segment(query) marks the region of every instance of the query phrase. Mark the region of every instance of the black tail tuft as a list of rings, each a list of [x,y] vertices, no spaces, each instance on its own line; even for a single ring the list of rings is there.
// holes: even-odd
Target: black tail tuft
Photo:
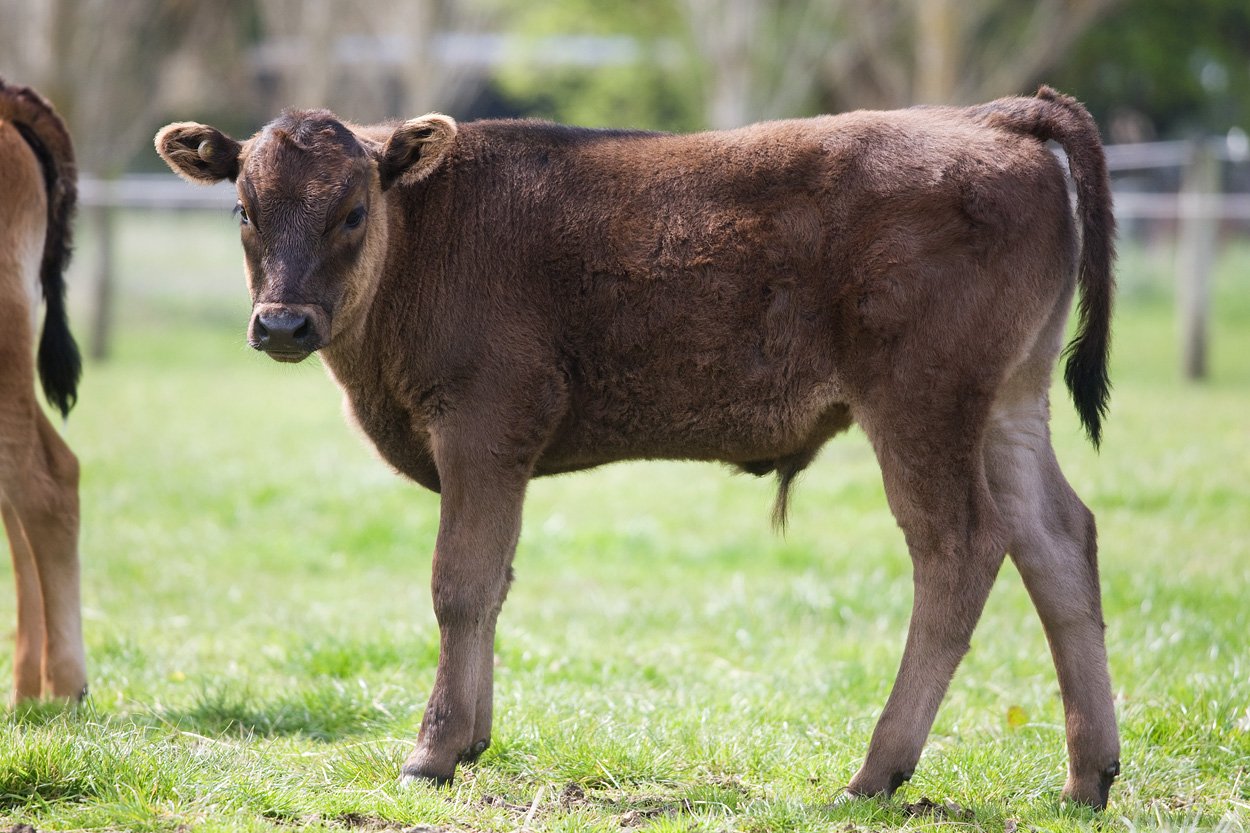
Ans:
[[[79,348],[69,329],[63,294],[59,295],[49,294],[46,298],[47,313],[37,355],[37,364],[40,381],[48,400],[65,418],[77,402],[77,386],[81,376],[82,364]]]
[[[1070,392],[1079,417],[1095,450],[1100,447],[1102,436],[1102,422],[1107,413],[1111,386],[1108,372],[1107,359],[1109,351],[1107,328],[1085,323],[1099,320],[1102,314],[1089,312],[1085,295],[1080,302],[1079,318],[1081,323],[1078,335],[1065,349],[1064,381]]]

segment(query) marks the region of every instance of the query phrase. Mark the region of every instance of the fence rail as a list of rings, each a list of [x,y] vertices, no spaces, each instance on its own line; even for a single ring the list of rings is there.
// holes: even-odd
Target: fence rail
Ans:
[[[1122,219],[1167,219],[1198,218],[1218,221],[1225,220],[1250,221],[1250,194],[1192,193],[1158,193],[1123,191],[1116,191],[1113,195],[1116,216]]]
[[[230,209],[237,199],[234,185],[225,181],[211,185],[192,185],[171,174],[132,174],[121,178],[109,180],[86,175],[79,177],[79,191],[80,205],[86,208],[107,208],[171,210],[195,210]]]
[[[1109,145],[1104,148],[1108,169],[1113,172],[1135,170],[1184,167],[1190,163],[1196,154],[1202,153],[1221,161],[1237,164],[1250,160],[1250,138],[1242,131],[1234,130],[1224,137],[1114,145]]]

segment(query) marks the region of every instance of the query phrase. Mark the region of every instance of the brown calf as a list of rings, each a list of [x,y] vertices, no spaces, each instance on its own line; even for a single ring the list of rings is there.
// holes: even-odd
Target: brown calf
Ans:
[[[28,88],[7,84],[0,78],[0,504],[12,554],[17,590],[17,615],[14,692],[15,700],[40,697],[79,698],[85,693],[86,680],[79,602],[77,459],[56,432],[35,397],[33,356],[40,294],[46,302],[45,320],[38,348],[37,369],[46,396],[64,417],[74,404],[81,365],[77,348],[69,331],[64,301],[63,271],[68,261],[71,219],[76,203],[76,171],[71,141],[63,123],[47,101]]]
[[[242,144],[206,125],[177,122],[159,131],[155,146],[173,170],[194,183],[235,179],[253,313],[248,341],[279,361],[299,361],[316,349],[345,394],[349,411],[390,465],[442,496],[432,584],[442,643],[435,683],[405,776],[443,782],[489,745],[492,714],[492,654],[496,620],[510,581],[528,480],[633,457],[717,460],[781,478],[778,517],[783,517],[786,487],[831,436],[857,422],[870,438],[914,563],[914,611],[899,675],[850,793],[889,794],[910,776],[1006,551],[1016,560],[1050,638],[1067,714],[1070,766],[1066,796],[1102,808],[1118,766],[1118,741],[1104,646],[1093,517],[1064,480],[1049,441],[1048,387],[1079,274],[1083,312],[1065,374],[1085,426],[1096,444],[1106,402],[1113,224],[1101,146],[1090,115],[1074,100],[1044,87],[1035,98],[1006,99],[977,107],[854,113],[685,136],[571,128],[536,122],[487,121],[461,125],[436,114],[390,125],[347,125],[325,111],[289,111]],[[1043,142],[1053,137],[1067,149],[1077,190],[1083,247],[1079,247],[1062,168]]]

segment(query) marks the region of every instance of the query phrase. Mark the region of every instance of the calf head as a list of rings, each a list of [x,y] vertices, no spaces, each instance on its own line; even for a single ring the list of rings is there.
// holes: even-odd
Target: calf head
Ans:
[[[242,143],[209,126],[187,122],[169,124],[155,136],[156,150],[174,171],[192,183],[209,184],[226,179],[236,182],[238,217],[253,311],[248,331],[248,344],[280,361],[297,362],[359,325],[379,281],[385,256],[388,229],[385,193],[398,183],[416,183],[438,168],[458,129],[451,118],[434,113],[402,123],[390,132],[354,129],[325,110],[288,111]]]

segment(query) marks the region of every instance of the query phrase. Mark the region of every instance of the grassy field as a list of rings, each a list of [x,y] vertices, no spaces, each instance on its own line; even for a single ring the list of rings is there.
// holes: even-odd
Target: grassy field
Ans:
[[[911,602],[910,566],[867,442],[857,430],[832,442],[798,486],[787,537],[769,531],[772,485],[716,467],[674,463],[625,465],[534,483],[497,647],[495,744],[448,789],[399,788],[395,777],[415,735],[433,675],[438,639],[427,591],[438,498],[396,478],[342,422],[337,392],[315,363],[282,367],[244,348],[241,332],[248,311],[230,219],[143,216],[122,224],[122,313],[112,361],[90,365],[66,434],[82,459],[84,598],[92,696],[80,709],[26,709],[0,717],[0,828],[151,830],[407,829],[419,825],[465,831],[695,830],[720,831],[1250,829],[1250,247],[1233,248],[1220,263],[1210,383],[1178,381],[1165,258],[1128,247],[1115,343],[1113,410],[1101,455],[1084,443],[1065,395],[1056,393],[1055,440],[1070,479],[1099,517],[1109,650],[1123,737],[1123,775],[1103,816],[1059,803],[1065,763],[1058,688],[1040,626],[1012,566],[1004,566],[969,655],[955,679],[915,778],[892,800],[833,803],[859,763],[900,658]],[[0,593],[0,622],[14,622],[13,597]],[[93,251],[88,238],[78,256],[78,284]],[[11,638],[0,643],[0,668],[11,663]]]

